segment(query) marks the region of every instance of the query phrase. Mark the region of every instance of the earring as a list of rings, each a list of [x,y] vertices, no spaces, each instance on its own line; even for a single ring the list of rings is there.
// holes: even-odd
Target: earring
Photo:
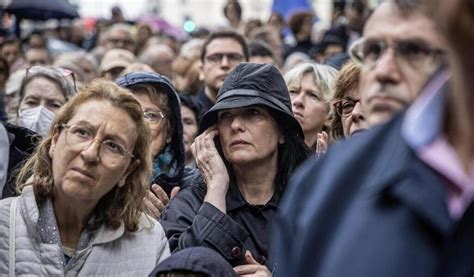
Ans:
[[[285,140],[285,138],[282,134],[279,138],[279,144],[284,144]]]
[[[126,178],[122,178],[118,183],[117,185],[120,189],[121,188],[125,185]]]

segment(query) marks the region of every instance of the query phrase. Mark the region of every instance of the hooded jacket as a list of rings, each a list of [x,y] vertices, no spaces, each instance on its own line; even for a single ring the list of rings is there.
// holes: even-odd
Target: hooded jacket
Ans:
[[[181,120],[180,100],[174,87],[168,78],[157,73],[143,72],[133,72],[118,78],[115,82],[120,86],[128,89],[139,84],[150,84],[157,87],[166,93],[169,101],[168,103],[174,118],[174,129],[170,142],[166,144],[162,151],[157,156],[153,158],[153,179],[150,184],[159,184],[168,195],[170,195],[172,188],[176,186],[185,187],[189,185],[199,174],[197,170],[185,167],[185,151],[183,139],[183,128]],[[164,170],[162,165],[169,169]]]

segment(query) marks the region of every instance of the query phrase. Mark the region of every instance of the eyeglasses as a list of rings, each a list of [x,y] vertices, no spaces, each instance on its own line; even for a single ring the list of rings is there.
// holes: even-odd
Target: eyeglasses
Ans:
[[[244,57],[243,55],[236,53],[217,53],[215,54],[210,55],[206,57],[205,56],[205,60],[210,63],[216,65],[222,63],[223,58],[226,57],[228,62],[233,65],[237,64],[243,61]]]
[[[402,40],[391,43],[382,40],[378,40],[361,38],[350,47],[350,54],[352,59],[360,66],[366,66],[370,68],[373,68],[381,58],[386,51],[391,48],[398,63],[401,67],[406,65],[414,69],[422,69],[428,67],[438,67],[444,62],[445,50],[430,47],[427,43],[417,40]]]
[[[161,111],[157,111],[145,110],[143,113],[144,118],[149,124],[154,125],[159,125],[165,117],[165,116]]]
[[[72,79],[74,90],[77,94],[76,80],[75,77],[74,72],[71,71],[67,69],[59,67],[51,67],[35,65],[28,68],[27,67],[26,74],[27,77],[30,74],[34,74],[38,73],[47,72],[48,70],[52,70],[54,71],[65,78],[71,77]]]
[[[341,117],[345,117],[350,116],[355,106],[359,101],[360,103],[360,99],[357,99],[345,98],[340,100],[339,100],[334,103],[333,104],[333,105],[335,108],[337,114]]]
[[[100,143],[99,150],[99,157],[103,164],[109,167],[115,167],[121,164],[125,159],[134,157],[134,155],[128,152],[123,145],[116,141],[111,139],[101,140],[94,138],[94,132],[89,128],[84,126],[76,125],[71,125],[61,124],[60,127],[66,129],[65,139],[68,146],[74,151],[82,151],[87,149],[95,142]]]

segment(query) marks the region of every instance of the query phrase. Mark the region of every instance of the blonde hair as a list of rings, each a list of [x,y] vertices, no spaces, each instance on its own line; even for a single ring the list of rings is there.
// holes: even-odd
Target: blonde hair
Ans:
[[[285,81],[288,88],[294,84],[300,84],[301,80],[305,74],[311,74],[315,83],[320,90],[322,94],[323,100],[327,107],[328,113],[328,117],[331,113],[332,109],[330,102],[333,97],[333,88],[334,84],[338,71],[330,66],[308,62],[306,63],[300,64],[295,67],[287,72],[284,76]]]
[[[134,157],[131,161],[124,179],[118,181],[124,183],[122,187],[116,186],[99,200],[94,212],[104,214],[102,219],[95,228],[99,227],[103,222],[108,228],[117,229],[123,221],[127,231],[132,232],[138,230],[139,219],[142,212],[142,200],[145,194],[151,173],[151,161],[149,145],[149,132],[148,125],[144,120],[140,104],[134,96],[126,89],[120,87],[112,82],[98,79],[94,81],[62,107],[58,113],[52,125],[50,135],[41,142],[34,153],[20,171],[17,181],[17,187],[20,192],[26,185],[33,185],[36,197],[40,201],[52,196],[54,185],[52,169],[52,160],[49,155],[53,135],[62,131],[61,124],[66,124],[76,113],[80,106],[92,100],[106,101],[126,112],[136,124],[136,131],[137,137],[133,151]]]

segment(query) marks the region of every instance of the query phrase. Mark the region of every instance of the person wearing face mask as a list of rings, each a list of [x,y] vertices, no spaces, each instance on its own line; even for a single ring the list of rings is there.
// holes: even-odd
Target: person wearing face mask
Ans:
[[[51,67],[42,67],[36,66],[28,69],[19,89],[17,97],[12,104],[16,112],[16,118],[5,124],[9,142],[9,152],[7,164],[7,171],[6,182],[0,193],[0,199],[16,196],[15,181],[18,170],[33,152],[41,138],[48,135],[51,124],[55,117],[57,111],[75,92],[74,84],[70,79],[74,80],[68,71]]]
[[[22,82],[17,99],[18,103],[16,124],[29,129],[43,136],[48,135],[50,126],[55,117],[56,113],[59,109],[75,92],[74,83],[74,77],[70,71],[58,68],[34,66],[28,69],[25,77]]]

